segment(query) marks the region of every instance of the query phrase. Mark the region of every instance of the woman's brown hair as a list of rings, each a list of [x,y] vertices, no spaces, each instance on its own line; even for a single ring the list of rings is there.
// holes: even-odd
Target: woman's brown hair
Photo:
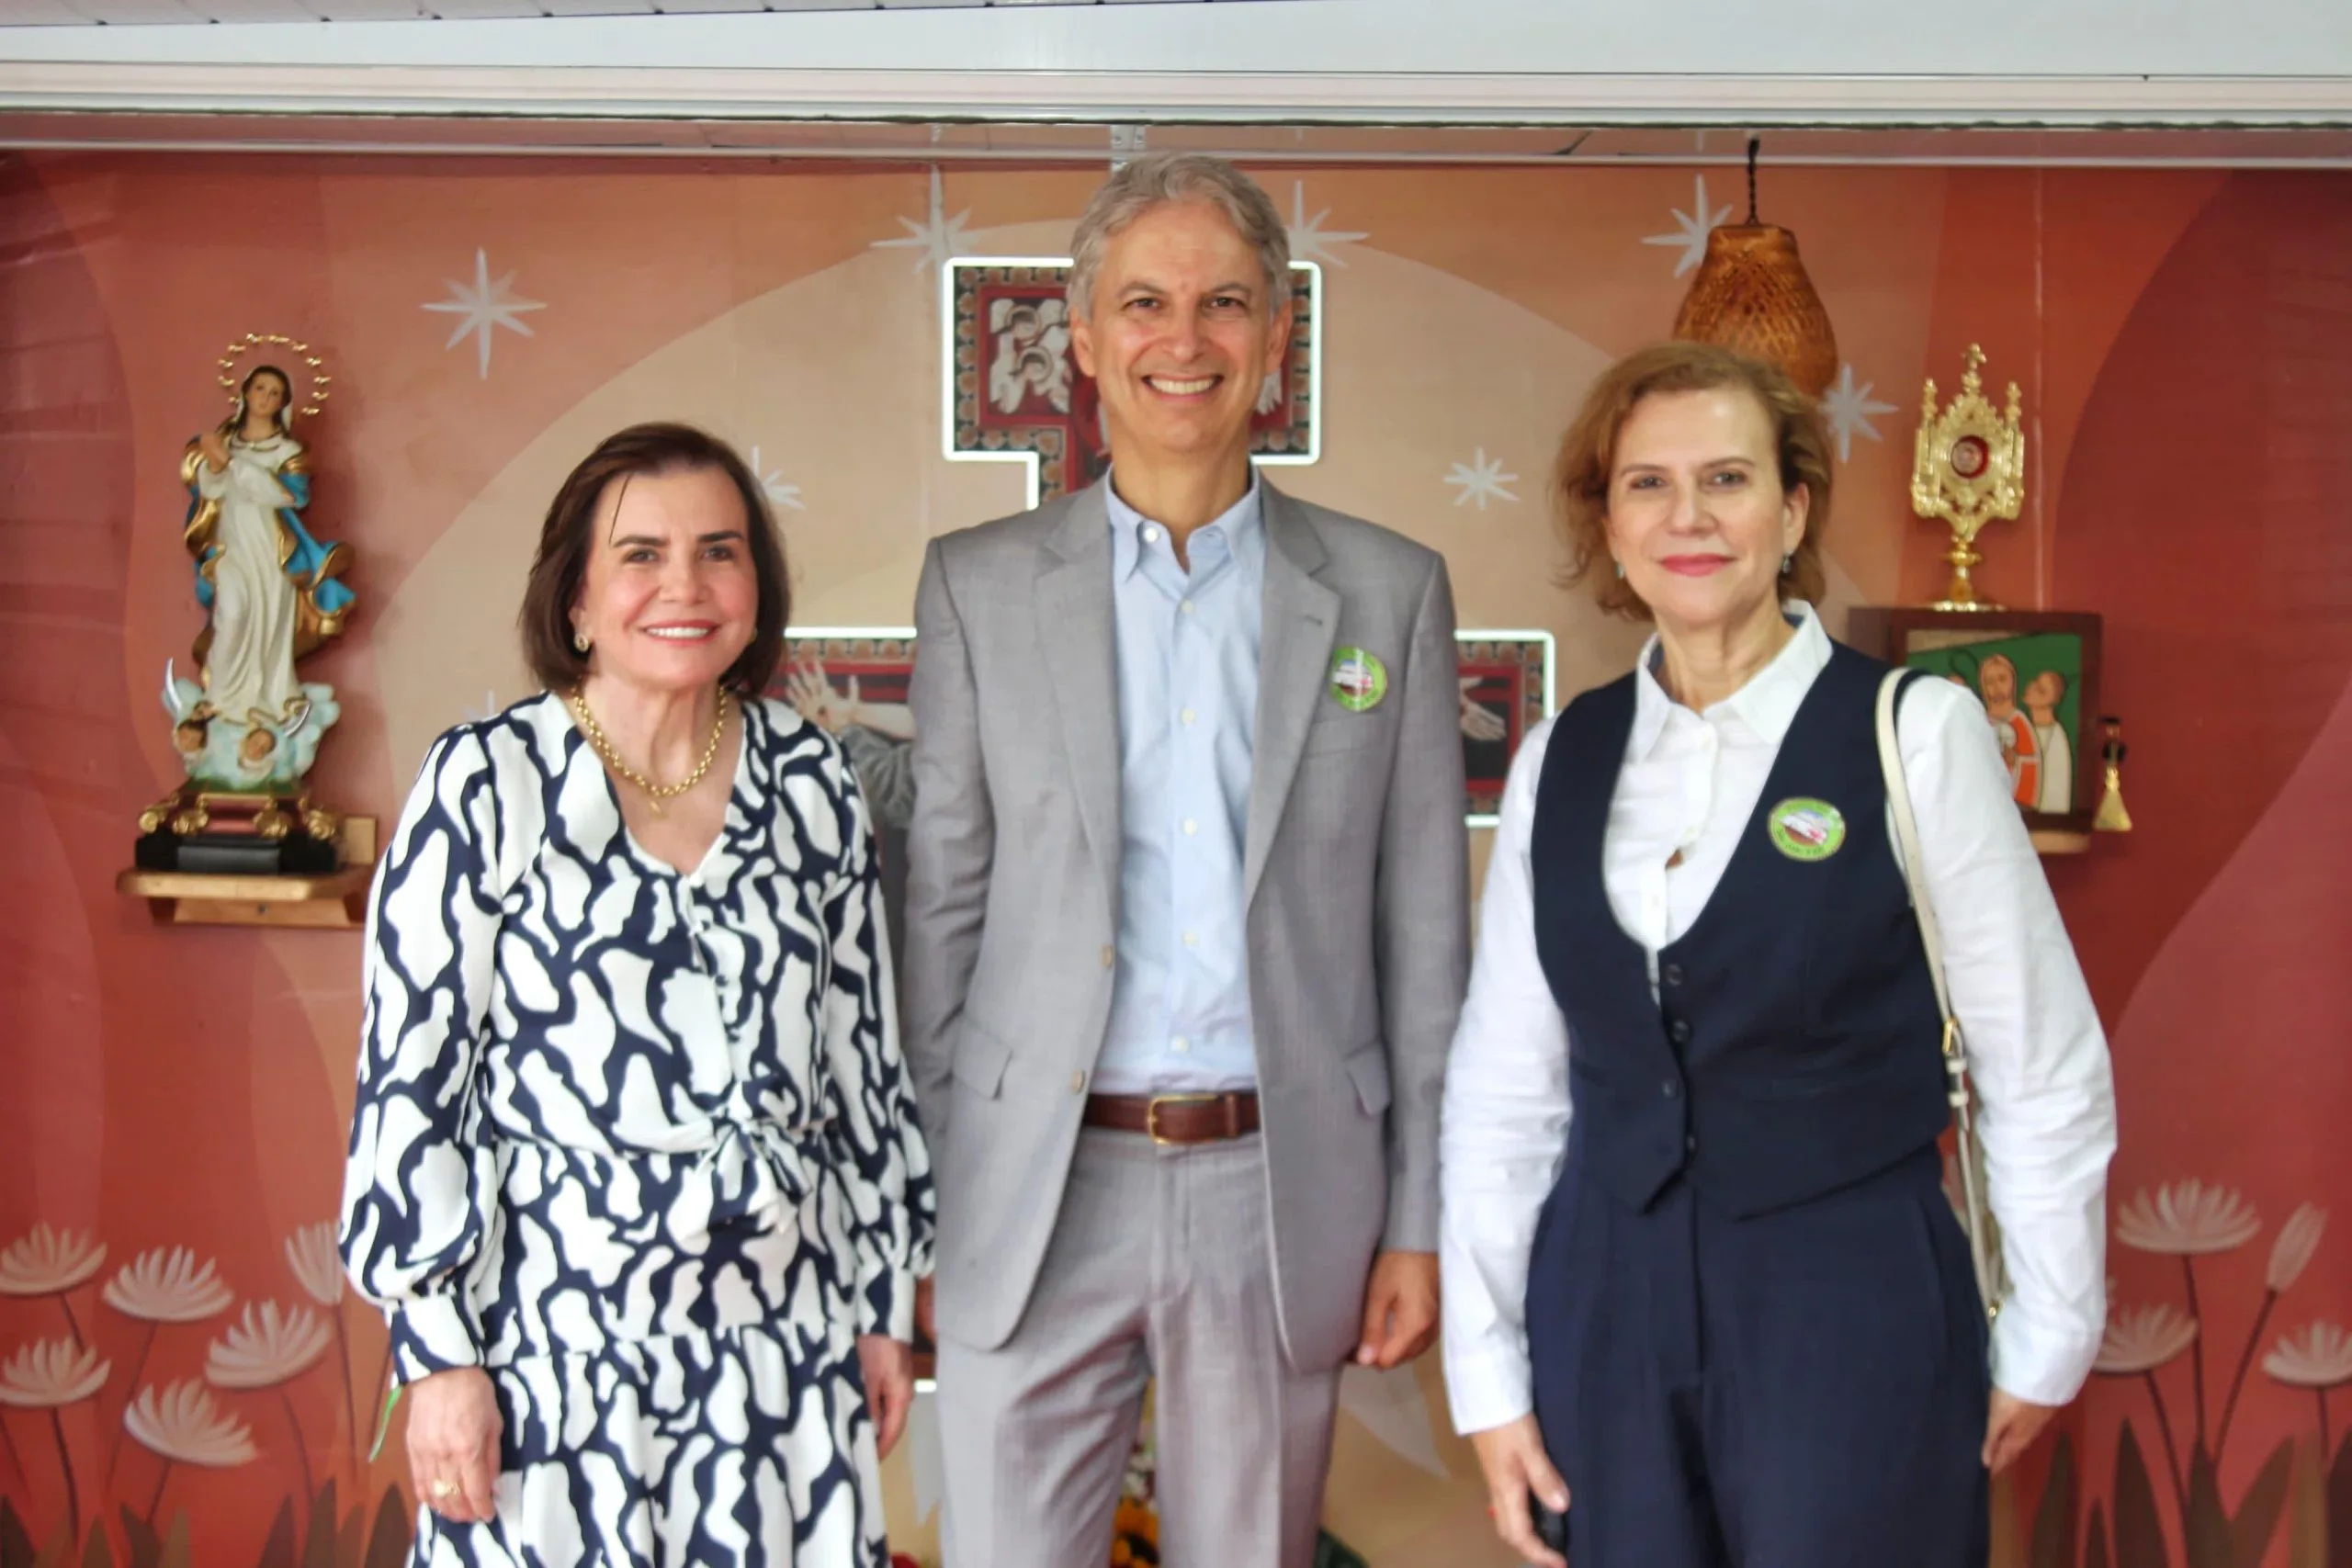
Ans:
[[[784,631],[789,621],[789,584],[783,545],[760,483],[732,446],[696,428],[681,423],[651,423],[630,426],[607,437],[567,476],[548,511],[518,619],[525,657],[535,678],[548,691],[575,690],[587,673],[588,657],[575,647],[571,614],[582,591],[599,502],[608,485],[632,476],[714,468],[729,477],[742,502],[758,594],[752,639],[721,678],[722,685],[741,695],[755,695],[765,688],[782,657]]]
[[[1609,493],[1618,437],[1636,405],[1652,395],[1736,388],[1755,398],[1771,423],[1781,484],[1786,492],[1803,485],[1810,498],[1805,526],[1781,587],[1782,596],[1816,604],[1826,586],[1819,542],[1829,518],[1833,479],[1827,432],[1817,408],[1780,369],[1720,346],[1674,340],[1637,351],[1611,367],[1594,385],[1563,438],[1552,477],[1555,519],[1570,557],[1564,576],[1570,584],[1594,577],[1596,599],[1604,611],[1646,620],[1650,611],[1625,581],[1611,572],[1594,572],[1611,559],[1606,534]]]

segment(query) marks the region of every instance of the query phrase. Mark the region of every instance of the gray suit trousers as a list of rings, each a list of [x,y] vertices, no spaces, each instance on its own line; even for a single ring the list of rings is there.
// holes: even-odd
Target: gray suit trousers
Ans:
[[[1340,1368],[1296,1371],[1283,1350],[1266,1214],[1264,1153],[1260,1136],[1189,1147],[1158,1146],[1144,1135],[1091,1129],[1081,1132],[1059,1213],[1024,1320],[1001,1347],[982,1350],[944,1336],[938,1353],[938,1397],[945,1470],[945,1568],[1100,1568],[1108,1559],[1114,1510],[1140,1421],[1147,1381],[1152,1379],[1162,1563],[1171,1568],[1306,1568],[1312,1560],[1333,1432]]]

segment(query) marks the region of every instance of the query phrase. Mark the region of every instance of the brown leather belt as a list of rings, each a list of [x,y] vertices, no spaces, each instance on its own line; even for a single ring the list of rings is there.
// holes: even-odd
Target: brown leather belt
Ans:
[[[1085,1126],[1148,1134],[1156,1143],[1165,1145],[1194,1145],[1230,1140],[1256,1133],[1261,1125],[1258,1095],[1253,1092],[1159,1094],[1155,1096],[1095,1094],[1088,1097],[1082,1120]]]

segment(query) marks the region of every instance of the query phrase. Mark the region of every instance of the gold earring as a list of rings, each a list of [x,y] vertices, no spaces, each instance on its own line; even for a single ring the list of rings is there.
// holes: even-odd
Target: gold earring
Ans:
[[[576,629],[572,640],[576,650],[584,656],[591,650],[592,643],[586,633]]]

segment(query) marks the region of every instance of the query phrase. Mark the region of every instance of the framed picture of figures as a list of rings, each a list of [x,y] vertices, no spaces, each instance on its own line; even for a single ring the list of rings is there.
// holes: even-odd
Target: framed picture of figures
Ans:
[[[952,461],[1021,462],[1027,465],[1029,506],[1083,489],[1108,469],[1109,455],[1095,383],[1076,365],[1066,292],[1072,264],[1068,257],[951,257],[942,268],[943,374],[944,456]],[[1316,462],[1320,449],[1321,273],[1317,263],[1291,264],[1293,321],[1285,363],[1262,382],[1250,427],[1250,456],[1260,465],[1299,465]]]
[[[900,927],[897,898],[903,886],[903,841],[912,806],[910,751],[915,727],[907,698],[916,650],[915,631],[906,626],[810,627],[787,629],[786,656],[767,693],[841,738],[875,818],[894,941]],[[1471,827],[1494,827],[1510,763],[1526,734],[1554,711],[1554,637],[1547,632],[1471,630],[1457,632],[1460,731],[1466,783],[1465,818]]]
[[[1546,632],[1468,630],[1456,632],[1461,729],[1466,787],[1466,823],[1475,829],[1498,825],[1500,803],[1511,762],[1527,733],[1554,712],[1554,637]]]
[[[1858,649],[1965,686],[1981,701],[2008,771],[2014,796],[2032,830],[2090,831],[2099,780],[2098,688],[2102,622],[2096,613],[1994,610],[1959,613],[1917,609],[1857,609],[1849,627]]]
[[[785,702],[841,739],[873,818],[894,961],[901,958],[906,832],[912,812],[911,740],[915,732],[908,697],[916,640],[912,627],[796,627],[786,629],[785,656],[765,694]]]
[[[896,741],[910,741],[914,731],[908,705],[916,638],[910,626],[827,627],[787,627],[785,656],[766,694],[786,702],[836,734],[854,727]]]

